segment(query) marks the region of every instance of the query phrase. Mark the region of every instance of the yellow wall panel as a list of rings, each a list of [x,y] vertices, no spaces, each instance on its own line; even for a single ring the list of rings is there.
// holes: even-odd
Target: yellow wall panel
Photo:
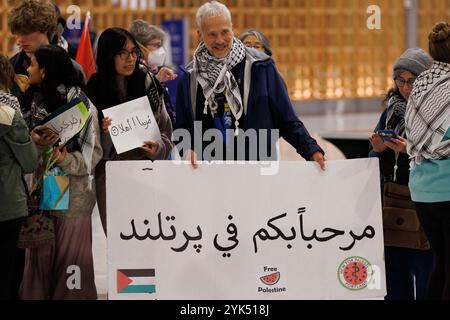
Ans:
[[[391,70],[394,60],[405,48],[405,12],[403,1],[397,0],[230,0],[222,2],[227,4],[232,12],[235,31],[237,35],[247,28],[254,27],[262,31],[270,40],[273,48],[275,61],[289,88],[289,92],[292,98],[301,100],[370,97],[380,96],[390,84]],[[81,8],[83,16],[88,9],[92,14],[92,23],[98,32],[108,27],[115,26],[128,28],[132,20],[140,18],[154,24],[160,24],[164,19],[189,18],[191,29],[190,55],[192,55],[198,42],[196,31],[195,13],[198,7],[206,1],[196,0],[56,0],[63,14],[69,5],[78,4]],[[419,43],[423,48],[427,48],[426,36],[434,23],[440,20],[449,21],[450,0],[428,0],[419,2],[418,18],[420,27],[418,31]],[[0,26],[1,52],[10,53],[13,40],[7,29],[6,14],[13,4],[21,0],[0,0]],[[374,3],[381,8],[382,30],[369,30],[366,25],[368,17],[367,8]]]

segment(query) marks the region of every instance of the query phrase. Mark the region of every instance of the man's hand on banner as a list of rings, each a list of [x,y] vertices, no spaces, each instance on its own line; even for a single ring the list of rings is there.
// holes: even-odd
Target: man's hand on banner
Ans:
[[[326,166],[325,162],[326,160],[324,156],[321,152],[315,152],[311,158],[312,161],[314,161],[318,163],[322,171],[324,171],[326,170]]]
[[[157,153],[159,149],[159,145],[155,142],[151,141],[145,141],[144,144],[144,146],[139,149],[141,149],[147,153],[151,155],[153,155]]]
[[[197,157],[196,152],[190,149],[186,151],[186,157],[185,157],[188,162],[189,160],[191,164],[194,169],[196,169],[198,168]]]

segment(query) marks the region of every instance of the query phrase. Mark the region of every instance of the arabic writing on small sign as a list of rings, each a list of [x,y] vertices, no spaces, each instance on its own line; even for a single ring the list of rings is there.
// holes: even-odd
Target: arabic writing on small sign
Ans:
[[[147,116],[147,120],[142,120],[142,117],[141,117],[137,115],[130,118],[126,119],[122,122],[115,125],[111,127],[111,134],[115,137],[128,132],[130,132],[139,127],[145,129],[143,130],[148,130],[152,123],[152,120],[150,115]]]
[[[83,128],[86,122],[87,117],[83,114],[87,114],[88,111],[83,103],[78,103],[80,104],[75,105],[48,121],[42,125],[49,128],[58,134],[60,141],[59,145],[63,145],[65,144],[79,133]]]
[[[109,131],[115,148],[118,154],[121,154],[130,150],[141,147],[145,141],[157,141],[161,139],[161,134],[150,104],[148,97],[146,96],[106,109],[102,111],[105,117],[109,117],[112,122]]]
[[[349,251],[353,249],[357,242],[366,239],[374,239],[376,233],[374,227],[369,225],[359,234],[352,230],[340,230],[328,227],[324,227],[320,232],[315,228],[310,235],[307,235],[305,224],[304,214],[306,214],[306,207],[298,208],[298,232],[295,226],[291,227],[289,234],[287,234],[275,223],[288,217],[287,213],[282,214],[268,220],[266,227],[261,228],[254,233],[252,240],[255,254],[257,254],[260,244],[266,241],[276,241],[281,239],[287,243],[287,248],[292,250],[295,240],[300,240],[307,244],[309,250],[313,249],[314,241],[318,243],[325,243],[339,237],[347,237],[345,246],[338,246],[341,251]],[[163,219],[162,213],[158,213],[158,225],[153,228],[148,220],[144,220],[143,224],[147,231],[142,234],[138,233],[135,220],[130,220],[131,230],[131,234],[120,233],[120,239],[127,241],[134,239],[141,241],[149,240],[156,241],[160,239],[164,241],[172,241],[177,239],[177,231],[174,225],[176,217],[172,216]],[[215,249],[221,253],[224,258],[231,258],[231,251],[237,248],[240,242],[238,238],[238,228],[233,221],[233,215],[228,216],[229,223],[226,229],[228,236],[222,236],[218,234],[214,235],[213,245]],[[188,249],[191,242],[196,242],[193,248],[197,253],[201,253],[203,246],[200,242],[203,238],[203,232],[201,227],[197,226],[195,233],[183,230],[182,234],[184,238],[181,244],[170,248],[175,252],[183,252]],[[165,232],[163,226],[163,220],[170,224],[170,234]]]
[[[79,118],[74,115],[72,115],[71,119],[64,120],[56,126],[55,124],[49,124],[49,127],[54,131],[61,137],[64,137],[61,139],[63,144],[64,143],[68,140],[68,136],[63,133],[68,132],[79,131],[82,127],[83,123],[83,119]]]

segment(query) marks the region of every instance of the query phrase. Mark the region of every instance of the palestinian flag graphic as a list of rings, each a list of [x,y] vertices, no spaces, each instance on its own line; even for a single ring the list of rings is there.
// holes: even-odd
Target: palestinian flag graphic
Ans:
[[[144,293],[151,294],[156,293],[156,287],[154,283],[155,277],[155,269],[134,269],[136,270],[130,269],[132,270],[117,270],[117,292],[120,294],[125,294]]]

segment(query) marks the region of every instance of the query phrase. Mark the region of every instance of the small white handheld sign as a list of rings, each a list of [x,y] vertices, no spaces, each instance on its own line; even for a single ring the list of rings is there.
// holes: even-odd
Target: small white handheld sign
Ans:
[[[156,141],[161,139],[160,131],[155,118],[147,96],[124,103],[108,109],[103,110],[104,116],[113,119],[109,130],[114,145],[118,154],[143,146],[144,141]]]

